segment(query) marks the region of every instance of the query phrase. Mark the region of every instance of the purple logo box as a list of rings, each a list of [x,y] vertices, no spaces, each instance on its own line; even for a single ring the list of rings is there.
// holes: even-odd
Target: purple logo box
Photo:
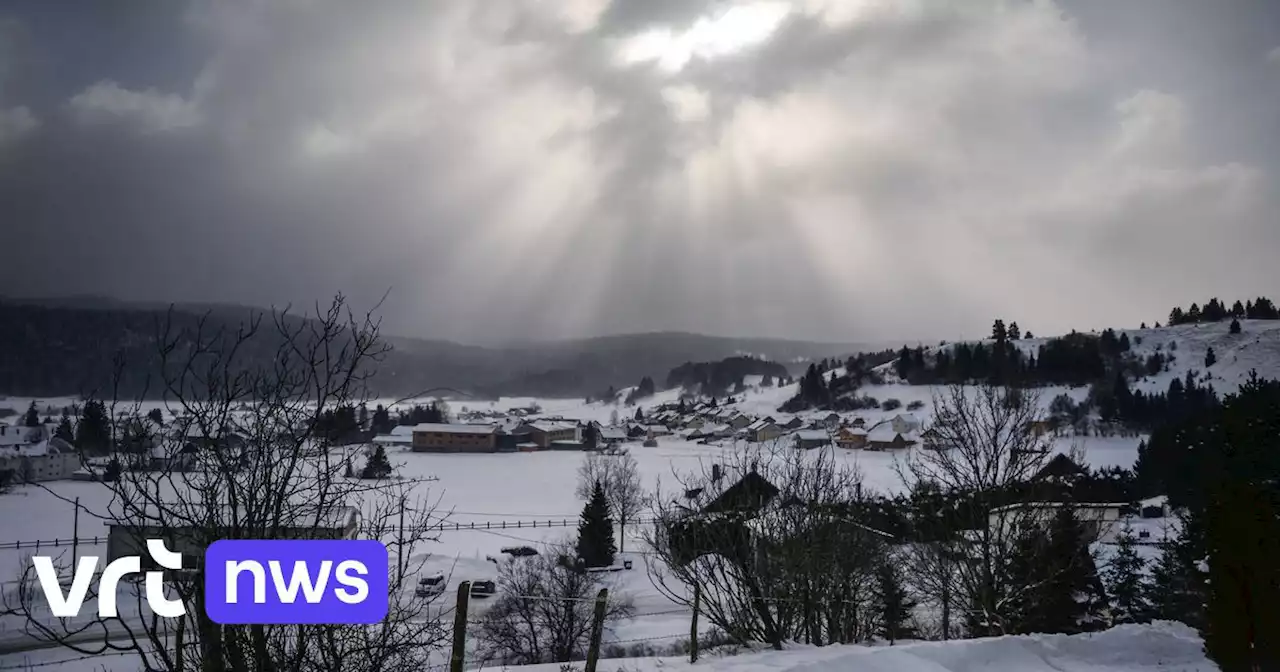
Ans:
[[[219,624],[369,624],[384,620],[388,610],[388,557],[386,547],[377,540],[219,540],[210,545],[205,552],[205,610],[210,619]]]

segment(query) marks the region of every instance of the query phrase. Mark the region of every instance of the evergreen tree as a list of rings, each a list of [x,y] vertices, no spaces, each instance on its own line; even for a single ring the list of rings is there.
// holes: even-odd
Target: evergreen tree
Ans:
[[[1151,605],[1151,616],[1156,619],[1180,621],[1193,627],[1201,627],[1204,621],[1205,576],[1199,565],[1200,561],[1191,527],[1184,523],[1183,534],[1178,539],[1162,541],[1160,554],[1151,570],[1150,580],[1148,584],[1147,602]]]
[[[1008,339],[1008,333],[1002,319],[997,319],[993,322],[991,337],[997,344],[1003,345]]]
[[[394,429],[394,425],[386,408],[379,403],[375,408],[370,421],[369,429],[377,434],[388,434]]]
[[[1131,345],[1130,340],[1126,332],[1121,334],[1118,340],[1118,347],[1120,352],[1127,352],[1131,349]]]
[[[583,445],[585,450],[590,451],[594,451],[598,449],[598,442],[599,438],[598,431],[594,423],[588,423],[583,431]]]
[[[1250,300],[1246,301],[1245,308],[1245,315],[1246,319],[1257,319],[1257,314],[1253,302]]]
[[[919,637],[911,625],[916,603],[905,586],[900,570],[890,559],[885,559],[877,569],[874,596],[879,618],[879,630],[877,634],[892,645],[899,639],[915,639]]]
[[[344,477],[349,478],[354,478],[354,472],[350,456],[345,461]]]
[[[1271,669],[1280,659],[1280,569],[1276,562],[1280,555],[1280,511],[1276,506],[1276,493],[1252,483],[1238,481],[1226,483],[1218,489],[1207,515],[1208,584],[1206,606],[1206,625],[1202,630],[1206,654],[1225,672]]]
[[[1144,561],[1137,551],[1137,541],[1130,526],[1125,522],[1117,538],[1115,554],[1105,572],[1107,587],[1110,592],[1112,622],[1116,624],[1145,622],[1149,620],[1150,610],[1143,578]]]
[[[1233,318],[1230,324],[1229,329],[1229,334],[1240,334],[1242,330],[1241,325],[1238,318]]]
[[[31,401],[28,408],[23,417],[23,425],[27,427],[38,427],[40,424],[40,418],[34,401]]]
[[[76,429],[75,444],[80,451],[95,454],[104,454],[110,451],[111,445],[111,429],[110,422],[105,406],[101,401],[89,400],[84,403]]]
[[[1034,338],[1033,334],[1029,331],[1027,331],[1024,336],[1024,339],[1032,339]]]
[[[1171,311],[1168,318],[1168,324],[1171,326],[1175,326],[1184,323],[1186,320],[1186,316],[1181,307],[1175,307]]]
[[[387,457],[385,450],[381,444],[378,444],[369,458],[361,474],[361,478],[368,479],[379,479],[388,478],[392,473],[392,467]]]
[[[1063,507],[1054,518],[1048,532],[1033,531],[1020,540],[1011,559],[1008,575],[1014,594],[1010,619],[1017,633],[1076,633],[1097,630],[1104,627],[1105,595],[1092,557],[1089,553],[1085,530],[1071,508]]]
[[[1209,347],[1206,353],[1204,362],[1206,368],[1212,367],[1217,361],[1216,354],[1213,348]]]
[[[1241,301],[1236,300],[1233,305],[1231,309],[1231,315],[1236,318],[1240,318],[1245,316],[1245,308]]]
[[[148,412],[146,416],[152,423],[158,427],[162,427],[164,424],[163,412],[158,408],[153,408]]]
[[[585,506],[581,516],[577,546],[577,554],[586,567],[606,567],[613,565],[617,549],[614,539],[613,520],[608,502],[601,484],[596,482],[590,499]]]
[[[1146,323],[1144,322],[1143,321],[1140,325],[1140,329],[1142,330],[1146,330],[1148,328]]]
[[[54,433],[55,437],[74,445],[75,441],[74,431],[69,417],[64,415],[60,420],[58,425]]]
[[[369,411],[366,404],[362,402],[359,406],[358,411],[358,417],[357,421],[359,429],[362,431],[370,427]]]
[[[634,416],[634,420],[639,423],[644,421],[644,416],[641,408],[638,407]]]
[[[1021,333],[1016,320],[1009,325],[1007,332],[1008,339],[1012,341],[1021,339]]]
[[[1186,322],[1191,323],[1197,323],[1201,321],[1203,316],[1202,315],[1201,309],[1198,304],[1193,302],[1187,311],[1186,316]]]

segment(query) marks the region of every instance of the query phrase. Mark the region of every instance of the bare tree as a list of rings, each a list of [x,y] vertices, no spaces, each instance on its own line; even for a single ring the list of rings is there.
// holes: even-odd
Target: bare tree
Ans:
[[[628,453],[620,455],[605,455],[593,452],[588,452],[578,470],[578,478],[575,495],[582,500],[589,500],[596,483],[600,483],[611,510],[618,520],[619,530],[619,551],[625,553],[626,525],[637,518],[648,506],[649,496],[642,484],[636,459]]]
[[[115,481],[103,483],[111,498],[106,510],[85,512],[99,516],[111,529],[111,552],[138,556],[147,539],[160,538],[185,557],[183,570],[165,572],[164,591],[184,606],[183,614],[168,619],[152,612],[138,587],[121,584],[118,616],[54,619],[45,611],[39,591],[25,589],[11,608],[26,617],[27,632],[85,655],[134,652],[147,670],[221,672],[306,672],[324,670],[368,672],[385,669],[421,669],[446,635],[436,620],[426,617],[427,601],[413,599],[406,586],[419,567],[432,526],[435,503],[416,490],[414,480],[364,481],[343,477],[346,462],[314,428],[326,410],[364,400],[366,384],[387,349],[378,339],[378,324],[369,313],[357,318],[339,297],[308,320],[282,313],[255,317],[234,332],[208,329],[204,320],[194,330],[174,330],[170,319],[157,326],[159,381],[150,389],[178,413],[168,428],[140,435],[140,403],[113,402],[111,417],[130,428],[127,435],[128,465]],[[383,541],[398,559],[390,577],[388,618],[374,625],[222,625],[209,620],[205,610],[203,566],[197,561],[211,542],[224,539],[331,538],[352,535]],[[245,364],[246,352],[271,351],[270,366]],[[96,612],[97,593],[91,592],[82,613]],[[65,557],[58,560],[60,573],[69,573]],[[33,583],[29,567],[21,581]]]
[[[860,473],[837,464],[831,450],[797,451],[776,446],[737,448],[725,464],[678,477],[680,491],[655,499],[656,524],[646,539],[654,552],[646,560],[653,584],[671,600],[690,605],[695,588],[701,592],[701,609],[711,623],[739,642],[765,641],[780,649],[782,642],[793,639],[818,644],[861,641],[873,633],[871,587],[876,560],[883,553],[883,535],[861,524],[864,514]]]
[[[568,547],[554,546],[539,555],[507,560],[499,568],[499,596],[480,621],[478,635],[481,655],[485,661],[507,665],[521,665],[579,660],[584,657],[591,630],[595,599],[603,585],[596,574],[576,565]],[[606,602],[605,621],[607,625],[632,615],[634,611],[630,598],[610,593]]]
[[[933,489],[950,500],[952,507],[947,516],[955,529],[940,530],[914,550],[916,590],[948,609],[957,598],[965,603],[973,634],[1008,632],[1008,616],[1016,597],[1032,587],[1010,585],[1002,570],[1012,557],[1017,540],[1028,531],[1031,523],[1039,524],[1035,507],[1025,506],[1040,497],[1032,481],[1047,463],[1052,440],[1031,430],[1039,415],[1038,395],[1022,389],[990,386],[956,386],[946,388],[933,399],[935,449],[916,450],[897,464],[899,477],[912,492]]]

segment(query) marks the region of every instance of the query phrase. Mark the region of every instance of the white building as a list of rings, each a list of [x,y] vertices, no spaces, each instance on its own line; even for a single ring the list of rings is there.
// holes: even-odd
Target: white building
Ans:
[[[988,524],[991,530],[1002,530],[1002,526],[1011,525],[1033,525],[1046,529],[1051,525],[1054,518],[1062,508],[1071,508],[1089,535],[1088,542],[1112,542],[1119,529],[1119,523],[1128,504],[1121,503],[1030,502],[998,507],[990,511]]]

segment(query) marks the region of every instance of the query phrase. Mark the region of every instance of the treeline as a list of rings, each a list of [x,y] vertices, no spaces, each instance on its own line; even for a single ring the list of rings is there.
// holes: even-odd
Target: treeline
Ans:
[[[1177,305],[1169,312],[1168,325],[1172,326],[1186,324],[1219,322],[1230,318],[1235,319],[1280,320],[1280,311],[1268,297],[1259,297],[1254,300],[1243,302],[1236,300],[1229,309],[1225,303],[1216,298],[1211,299],[1202,307],[1194,302],[1185,310]]]
[[[667,376],[666,383],[667,388],[681,387],[705,396],[722,396],[728,393],[740,393],[743,389],[745,376],[760,376],[771,385],[774,380],[787,378],[788,372],[787,368],[779,363],[747,356],[735,356],[715,362],[688,362],[672,369]]]
[[[999,385],[1037,386],[1054,385],[1085,385],[1105,378],[1110,370],[1128,370],[1137,373],[1155,364],[1124,357],[1133,347],[1127,334],[1108,329],[1097,335],[1073,332],[1064,336],[1047,340],[1030,355],[1014,344],[1016,327],[1006,330],[1003,321],[995,320],[991,342],[961,343],[940,347],[930,358],[921,345],[913,349],[904,345],[897,353],[894,370],[903,381],[919,385],[961,384],[984,382]]]
[[[879,352],[863,353],[850,356],[842,363],[837,359],[824,359],[811,364],[797,381],[797,390],[795,395],[780,406],[779,411],[792,413],[810,409],[847,411],[876,406],[879,402],[868,397],[858,397],[857,392],[865,384],[883,384],[883,377],[875,368],[893,359],[892,349]],[[841,365],[845,368],[843,372],[834,371]]]

